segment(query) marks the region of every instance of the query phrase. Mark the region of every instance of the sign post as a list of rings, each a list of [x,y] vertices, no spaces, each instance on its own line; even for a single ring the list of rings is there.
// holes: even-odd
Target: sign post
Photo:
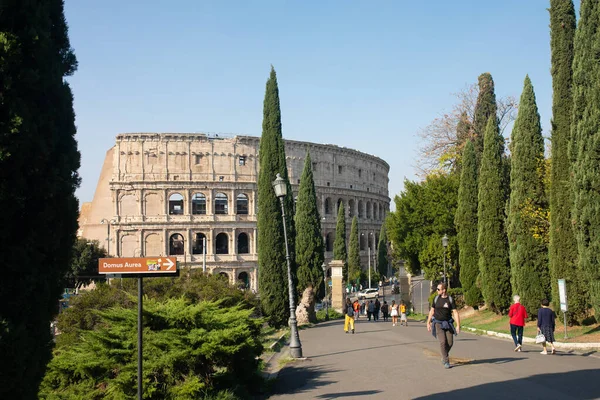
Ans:
[[[137,344],[138,350],[137,381],[137,389],[138,399],[142,400],[143,383],[142,379],[143,371],[142,367],[143,341],[142,342],[143,334],[143,277],[151,277],[174,276],[178,275],[177,262],[176,257],[133,257],[131,258],[105,258],[99,259],[99,274],[110,275],[123,275],[138,278],[138,321]]]
[[[564,328],[565,334],[564,338],[566,339],[568,338],[567,333],[567,323],[566,314],[568,310],[567,297],[566,287],[566,283],[565,279],[558,279],[559,297],[560,303],[560,307],[563,312],[564,320]]]

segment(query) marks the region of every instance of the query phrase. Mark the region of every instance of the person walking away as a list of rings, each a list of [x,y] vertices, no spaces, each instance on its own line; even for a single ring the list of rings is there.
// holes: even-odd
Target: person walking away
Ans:
[[[386,322],[388,321],[389,307],[386,301],[384,301],[382,305],[381,310],[384,322]]]
[[[437,286],[437,293],[432,304],[427,320],[427,329],[439,341],[443,364],[446,369],[451,368],[449,361],[449,353],[453,345],[453,335],[460,333],[460,318],[452,297],[447,294],[447,283],[439,283]],[[456,328],[453,324],[456,323]]]
[[[351,329],[353,335],[355,331],[354,320],[354,310],[353,305],[348,297],[346,300],[345,313],[345,317],[344,330],[346,334],[349,333],[349,329]]]
[[[538,333],[542,333],[547,341],[542,344],[543,350],[540,354],[548,354],[547,349],[547,343],[550,343],[551,347],[551,354],[555,354],[556,352],[554,344],[555,316],[556,318],[554,311],[549,308],[549,302],[547,299],[543,299],[541,303],[541,307],[538,311],[537,325],[537,329]]]
[[[398,306],[399,305],[395,304],[395,300],[392,300],[391,307],[391,314],[393,326],[396,326],[397,324],[398,310]]]
[[[407,325],[407,319],[406,310],[406,306],[403,300],[400,303],[399,307],[400,319],[400,323],[402,326],[403,322],[406,327]]]
[[[374,304],[374,321],[378,321],[379,320],[379,316],[381,305],[377,297]]]
[[[509,309],[509,318],[510,330],[515,346],[514,352],[520,352],[522,348],[523,331],[526,319],[528,318],[526,310],[524,306],[520,302],[520,295],[514,295],[513,298],[514,304],[511,305]]]
[[[370,300],[368,304],[367,314],[368,316],[368,320],[371,321],[371,317],[373,316],[374,312],[374,304],[372,300]]]
[[[354,316],[355,320],[359,320],[360,310],[361,307],[359,302],[358,299],[356,299],[353,304]]]

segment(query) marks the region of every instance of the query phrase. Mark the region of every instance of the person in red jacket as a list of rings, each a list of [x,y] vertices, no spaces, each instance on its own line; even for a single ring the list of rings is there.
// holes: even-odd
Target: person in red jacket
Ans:
[[[525,308],[520,302],[520,295],[514,295],[513,298],[514,302],[511,306],[509,310],[510,324],[511,335],[513,339],[515,346],[514,352],[520,352],[522,347],[523,329],[525,324],[525,320],[527,317],[527,313]]]

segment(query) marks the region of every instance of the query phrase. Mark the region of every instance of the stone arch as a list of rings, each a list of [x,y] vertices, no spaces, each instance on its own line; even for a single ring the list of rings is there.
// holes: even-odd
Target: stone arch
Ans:
[[[199,232],[194,234],[194,240],[192,250],[192,254],[204,254],[205,250],[204,243],[204,241],[206,238],[205,234]]]
[[[145,202],[144,212],[146,216],[155,215],[159,215],[165,213],[162,210],[162,200],[160,196],[156,193],[147,193],[144,198]]]
[[[248,289],[250,286],[250,279],[249,274],[245,271],[243,271],[238,274],[237,280],[240,284],[240,288],[243,289]]]
[[[192,214],[195,215],[202,215],[206,214],[206,196],[202,193],[198,192],[193,195],[192,200]]]
[[[121,197],[119,207],[119,212],[121,216],[131,216],[138,215],[138,209],[137,205],[138,205],[137,197],[132,194],[126,194]]]
[[[164,251],[163,249],[162,238],[160,234],[154,233],[149,233],[145,238],[144,247],[145,251],[144,252],[144,256],[148,256],[152,257],[157,256],[162,256]]]
[[[363,218],[364,216],[364,204],[362,200],[359,200],[358,203],[358,218]]]
[[[237,240],[237,254],[249,254],[249,248],[250,250],[249,241],[249,237],[247,233],[243,232],[238,235]]]
[[[169,215],[181,215],[183,214],[184,206],[184,200],[183,196],[179,193],[172,193],[169,197],[168,206],[169,204]]]
[[[352,199],[351,198],[348,202],[348,216],[350,217],[354,217],[355,213],[355,201]]]
[[[223,232],[221,232],[216,236],[215,243],[215,254],[229,254],[229,248],[228,250],[229,243],[229,239],[227,234]]]
[[[328,251],[333,251],[334,237],[334,233],[332,232],[328,232],[325,238],[325,250]]]
[[[331,198],[327,197],[325,200],[325,208],[324,212],[327,216],[328,215],[332,213]]]
[[[366,217],[367,219],[371,219],[371,202],[369,201],[367,201],[366,206]]]
[[[248,197],[245,193],[241,193],[237,195],[236,200],[236,211],[238,215],[248,215],[249,211],[249,202]]]
[[[141,250],[139,244],[138,239],[135,235],[125,234],[120,239],[120,248],[119,255],[122,257],[135,257],[140,256]]]
[[[184,255],[185,253],[185,243],[183,235],[179,234],[180,233],[175,233],[170,236],[169,241],[169,255]]]
[[[214,206],[214,213],[217,214],[228,214],[228,199],[227,195],[221,192],[220,192],[215,195]]]

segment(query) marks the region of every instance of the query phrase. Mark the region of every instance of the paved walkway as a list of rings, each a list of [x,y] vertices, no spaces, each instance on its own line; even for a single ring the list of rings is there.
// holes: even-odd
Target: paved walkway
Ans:
[[[289,363],[280,372],[270,399],[438,399],[504,399],[513,397],[523,399],[600,399],[600,358],[561,351],[556,355],[540,355],[540,345],[525,345],[522,353],[514,353],[512,341],[461,333],[456,339],[451,355],[452,368],[446,371],[441,364],[438,342],[427,331],[424,323],[413,322],[407,327],[392,327],[391,323],[361,321],[356,324],[356,334],[344,334],[341,320],[327,322],[299,331],[306,360]]]

